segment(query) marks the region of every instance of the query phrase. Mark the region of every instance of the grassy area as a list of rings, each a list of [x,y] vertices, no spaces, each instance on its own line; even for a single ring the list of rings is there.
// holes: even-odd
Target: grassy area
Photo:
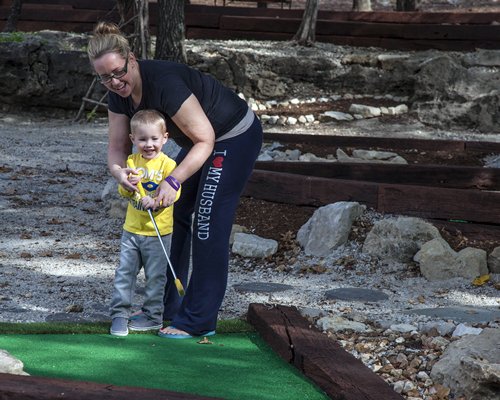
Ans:
[[[122,386],[131,386],[160,389],[218,397],[230,400],[326,400],[327,396],[297,369],[280,358],[247,322],[236,320],[219,321],[216,336],[180,340],[164,339],[152,332],[118,337],[108,335],[109,323],[0,323],[0,347],[24,362],[24,370],[32,376],[37,376],[94,382]]]
[[[0,323],[0,334],[108,334],[109,330],[110,324],[106,322],[77,323],[56,322],[58,323]],[[217,333],[238,333],[255,331],[253,327],[245,321],[238,319],[219,321],[217,327]],[[148,334],[156,334],[156,332],[145,332]],[[131,334],[136,334],[136,332],[131,332]]]

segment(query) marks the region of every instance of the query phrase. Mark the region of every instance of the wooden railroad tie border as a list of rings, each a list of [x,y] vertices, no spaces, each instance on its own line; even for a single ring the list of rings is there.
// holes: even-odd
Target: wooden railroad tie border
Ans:
[[[316,35],[317,41],[344,45],[365,47],[374,46],[390,49],[419,50],[432,48],[437,49],[471,51],[477,48],[494,49],[500,48],[500,27],[494,24],[500,13],[450,13],[370,12],[351,12],[319,11]],[[297,30],[302,18],[303,9],[295,9],[205,6],[200,5],[188,5],[185,9],[187,38],[274,40],[290,40]],[[96,21],[104,19],[118,21],[119,17],[113,2],[92,0],[45,0],[36,1],[24,0],[17,28],[22,31],[35,31],[46,29],[79,32],[90,32]],[[151,34],[157,34],[159,12],[157,3],[150,3],[149,8]],[[10,0],[0,0],[0,30],[10,12]]]
[[[359,360],[343,349],[340,344],[321,332],[302,317],[296,308],[278,305],[274,306],[253,303],[249,306],[247,319],[257,330],[262,337],[284,360],[298,368],[302,373],[314,382],[332,399],[355,400],[400,400],[404,398],[394,391],[385,381],[372,371]]]
[[[342,179],[325,178],[255,169],[252,174],[242,195],[262,200],[298,205],[313,206],[317,207],[341,201],[353,201],[358,202],[381,213],[389,213],[446,220],[455,219],[478,223],[495,224],[500,226],[500,191],[484,191],[469,189],[457,189],[414,185],[392,184]]]
[[[255,170],[262,170],[336,179],[361,181],[381,183],[439,187],[444,188],[467,189],[500,191],[500,168],[487,168],[483,167],[438,165],[408,164],[337,162],[300,162],[278,161],[258,161],[255,165]]]
[[[277,141],[283,143],[305,143],[313,145],[319,145],[327,147],[373,147],[383,149],[415,149],[425,151],[475,152],[492,153],[500,153],[500,142],[469,141],[459,140],[427,139],[374,137],[325,135],[264,132],[264,141]]]
[[[83,400],[195,400],[223,400],[219,398],[200,396],[192,394],[155,389],[142,388],[138,387],[119,386],[89,382],[40,377],[15,375],[0,373],[0,399],[5,400],[51,400],[60,399]]]

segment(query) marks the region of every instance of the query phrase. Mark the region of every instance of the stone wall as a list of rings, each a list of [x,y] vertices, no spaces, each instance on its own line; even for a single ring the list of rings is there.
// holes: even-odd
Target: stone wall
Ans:
[[[233,89],[257,100],[304,98],[349,94],[370,96],[389,95],[408,98],[410,110],[421,122],[435,127],[476,129],[485,132],[500,132],[500,50],[479,50],[469,53],[430,51],[411,52],[393,51],[371,48],[352,48],[319,43],[314,47],[298,47],[286,42],[214,41],[186,41],[189,64],[202,71],[211,74]],[[93,77],[85,51],[87,36],[45,31],[39,33],[22,35],[21,40],[13,41],[8,34],[0,34],[0,104],[3,109],[32,107],[74,111],[78,109]],[[95,98],[104,93],[100,86]]]

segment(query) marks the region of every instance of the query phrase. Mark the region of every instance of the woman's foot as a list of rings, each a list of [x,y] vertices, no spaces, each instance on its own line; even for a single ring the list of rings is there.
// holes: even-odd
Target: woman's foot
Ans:
[[[158,333],[159,336],[164,338],[177,339],[186,339],[194,337],[190,334],[171,325],[171,326],[166,327],[161,329]],[[200,336],[211,336],[215,335],[215,331],[211,331]]]
[[[188,339],[193,337],[193,336],[182,330],[175,328],[175,326],[167,326],[169,327],[162,328],[158,333],[159,336],[164,338],[175,339]]]
[[[173,326],[167,326],[167,327],[160,329],[160,333],[164,335],[159,335],[161,336],[166,335],[185,336],[188,338],[192,337],[191,335],[184,331],[176,328]]]

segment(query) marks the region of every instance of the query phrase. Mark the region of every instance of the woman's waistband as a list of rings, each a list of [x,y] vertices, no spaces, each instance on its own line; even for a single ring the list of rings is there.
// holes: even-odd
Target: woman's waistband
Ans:
[[[244,133],[249,129],[253,122],[256,117],[253,111],[249,107],[247,112],[240,122],[229,131],[214,141],[219,142],[227,139],[232,138]]]

